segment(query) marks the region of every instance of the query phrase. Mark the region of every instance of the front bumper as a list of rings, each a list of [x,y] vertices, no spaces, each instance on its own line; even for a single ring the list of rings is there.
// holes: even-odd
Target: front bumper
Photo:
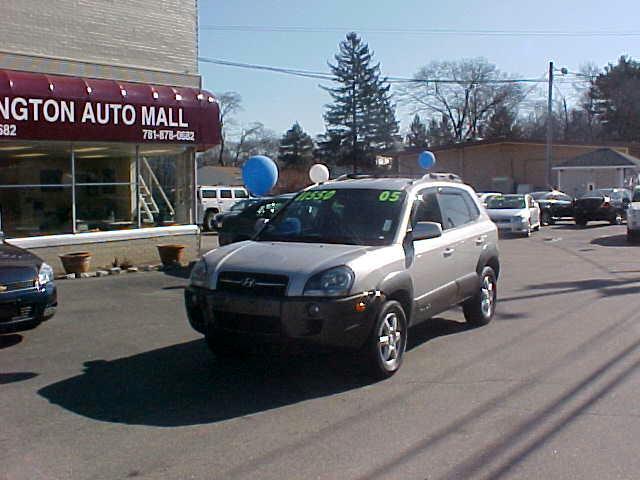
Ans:
[[[31,328],[37,325],[41,322],[49,319],[54,316],[57,308],[57,290],[54,283],[51,282],[42,287],[36,287],[8,292],[0,293],[0,333],[9,333]]]
[[[369,292],[343,298],[283,297],[278,298],[249,296],[216,291],[190,286],[185,289],[185,303],[190,325],[197,331],[204,334],[213,331],[226,331],[233,332],[260,342],[284,342],[297,341],[331,347],[360,348],[369,336],[381,298]],[[355,306],[362,302],[365,311],[357,312]]]
[[[527,233],[529,230],[529,224],[526,220],[523,222],[519,220],[507,219],[503,220],[495,220],[494,222],[498,228],[499,232],[506,233]]]

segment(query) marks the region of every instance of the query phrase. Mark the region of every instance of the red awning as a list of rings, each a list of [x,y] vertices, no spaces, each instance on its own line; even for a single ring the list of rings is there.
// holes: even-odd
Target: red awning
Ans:
[[[144,143],[168,143],[191,144],[207,148],[220,143],[219,107],[213,95],[206,91],[192,88],[162,86],[97,79],[41,74],[0,69],[0,125],[4,125],[0,132],[9,134],[0,135],[1,140],[110,141]]]

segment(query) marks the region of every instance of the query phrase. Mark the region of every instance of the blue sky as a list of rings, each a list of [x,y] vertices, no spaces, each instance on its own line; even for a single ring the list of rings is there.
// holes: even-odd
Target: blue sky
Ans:
[[[526,78],[543,77],[552,59],[556,66],[576,70],[587,61],[603,67],[625,53],[639,59],[640,35],[544,36],[419,35],[402,33],[386,34],[366,31],[380,29],[445,29],[460,30],[598,32],[639,32],[640,3],[635,1],[590,1],[560,0],[550,2],[462,1],[398,0],[394,1],[326,0],[315,2],[284,0],[235,0],[229,1],[199,0],[199,56],[241,62],[328,72],[327,61],[332,61],[340,42],[348,31],[360,32],[380,63],[384,75],[410,77],[422,66],[434,60],[450,60],[483,56],[503,71]],[[330,96],[317,86],[328,82],[279,74],[199,63],[204,87],[213,92],[236,91],[242,96],[244,110],[236,117],[240,126],[257,120],[280,135],[297,120],[312,135],[325,131],[322,115]],[[206,28],[221,25],[256,26],[260,27],[289,26],[316,28],[342,28],[342,32],[317,32],[311,33],[220,31]],[[404,129],[408,124],[406,116],[398,112]],[[559,86],[570,94],[571,86]]]

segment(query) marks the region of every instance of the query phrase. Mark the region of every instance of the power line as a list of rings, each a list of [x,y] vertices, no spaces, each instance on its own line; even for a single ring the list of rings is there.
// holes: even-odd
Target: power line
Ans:
[[[634,37],[640,36],[640,30],[585,30],[581,31],[549,30],[473,30],[446,28],[408,28],[404,27],[382,28],[365,28],[329,26],[325,27],[311,26],[283,26],[241,25],[200,25],[199,30],[229,32],[272,33],[341,33],[353,31],[366,34],[374,34],[437,35],[459,36],[534,37]]]
[[[330,73],[298,69],[294,68],[280,67],[239,62],[220,59],[202,57],[198,57],[199,62],[231,67],[273,72],[308,78],[335,81],[336,77]],[[473,80],[457,79],[427,78],[412,78],[392,76],[386,78],[389,83],[427,83],[450,84],[470,83],[481,84],[503,84],[526,83],[544,83],[547,81],[543,78],[531,79],[532,78],[510,79]]]

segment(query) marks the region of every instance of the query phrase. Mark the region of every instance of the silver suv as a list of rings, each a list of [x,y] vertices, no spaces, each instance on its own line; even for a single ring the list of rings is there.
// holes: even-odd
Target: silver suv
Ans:
[[[225,246],[208,252],[194,267],[185,294],[186,307],[191,326],[205,336],[209,348],[217,355],[234,354],[249,341],[301,341],[360,350],[375,377],[385,378],[399,370],[407,343],[408,328],[456,305],[462,305],[466,321],[477,326],[488,323],[494,315],[499,269],[496,228],[480,205],[472,188],[461,183],[443,180],[440,176],[428,175],[420,180],[389,178],[350,178],[317,185],[299,193],[250,240]]]

